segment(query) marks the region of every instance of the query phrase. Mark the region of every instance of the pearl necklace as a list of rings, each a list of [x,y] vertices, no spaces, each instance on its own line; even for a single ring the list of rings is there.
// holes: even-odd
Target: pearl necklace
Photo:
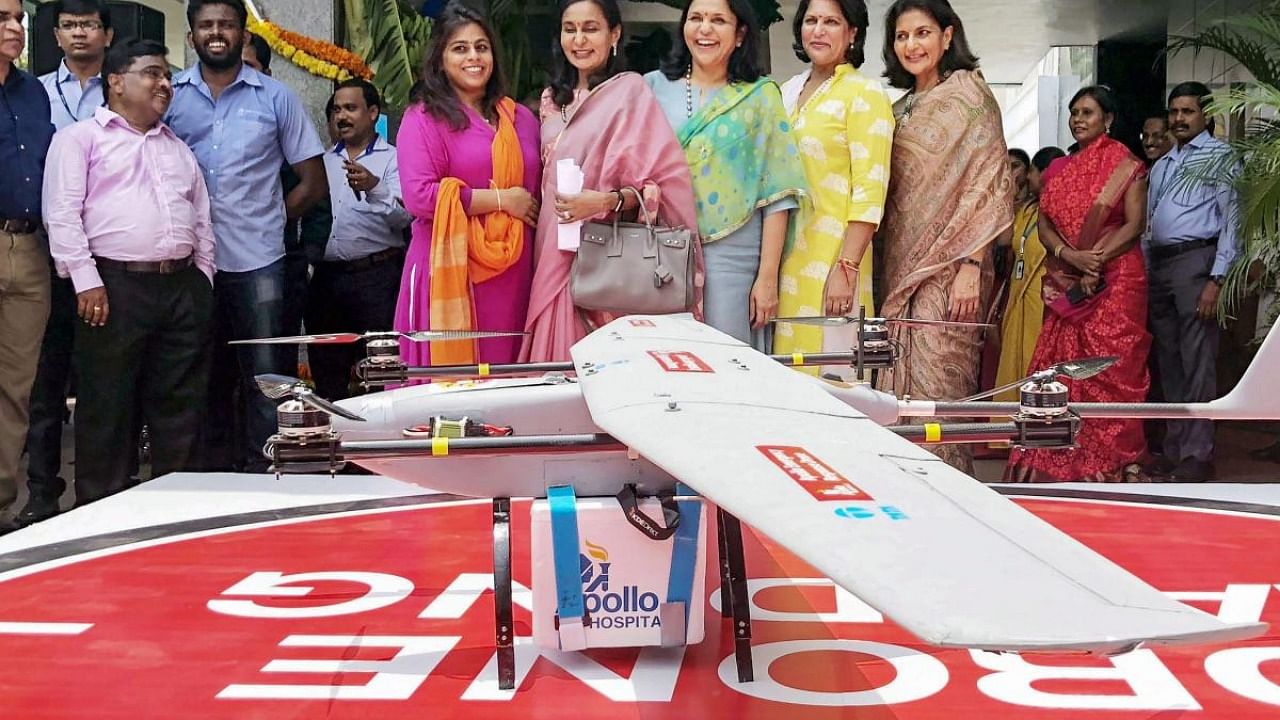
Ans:
[[[691,64],[687,69],[685,76],[686,104],[686,117],[691,118],[694,110],[691,80]]]
[[[562,121],[567,124],[569,118],[568,113],[568,108],[576,104],[579,98],[580,89],[575,89],[573,92],[573,96],[568,105],[560,107],[560,113],[562,117]]]

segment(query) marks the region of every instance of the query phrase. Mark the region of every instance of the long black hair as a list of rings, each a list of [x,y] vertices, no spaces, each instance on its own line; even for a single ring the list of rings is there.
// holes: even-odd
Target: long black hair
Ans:
[[[750,0],[725,0],[729,10],[738,20],[734,31],[745,30],[741,43],[730,55],[728,67],[728,83],[740,82],[753,83],[762,75],[759,60],[760,26]],[[693,0],[688,0],[682,13],[678,27],[681,38],[675,43],[671,53],[661,66],[662,73],[670,80],[675,80],[683,76],[691,66],[692,60],[691,52],[683,38],[683,31]]]
[[[941,78],[957,70],[978,70],[978,59],[969,48],[961,20],[947,0],[896,0],[886,13],[883,57],[885,68],[884,75],[892,86],[901,89],[912,89],[915,84],[914,76],[900,63],[894,48],[897,22],[901,15],[912,10],[918,10],[930,16],[943,31],[949,27],[953,30],[950,47],[944,51],[938,67]]]
[[[573,102],[578,80],[578,70],[569,61],[561,45],[559,28],[552,41],[552,56],[549,85],[553,102],[559,107],[565,107]],[[559,0],[557,29],[567,8],[580,2],[590,2],[600,8],[605,19],[609,31],[622,27],[621,11],[617,0]],[[626,65],[622,52],[609,54],[605,65],[588,78],[588,87],[593,88],[624,70]]]
[[[411,103],[421,103],[428,114],[446,121],[454,131],[465,129],[469,123],[456,91],[444,71],[443,62],[444,54],[455,33],[468,25],[474,24],[480,27],[490,44],[492,58],[491,73],[481,100],[482,113],[488,118],[495,118],[497,104],[505,95],[505,80],[500,63],[500,54],[495,33],[483,15],[459,2],[450,2],[434,23],[430,48],[424,60],[421,78],[410,93]]]
[[[869,24],[869,16],[864,0],[834,0],[840,9],[846,23],[857,31],[853,43],[846,49],[845,60],[855,68],[860,68],[865,61],[865,44],[867,31]],[[802,62],[809,63],[811,60],[803,48],[801,34],[804,18],[812,0],[801,0],[793,21],[793,51]]]

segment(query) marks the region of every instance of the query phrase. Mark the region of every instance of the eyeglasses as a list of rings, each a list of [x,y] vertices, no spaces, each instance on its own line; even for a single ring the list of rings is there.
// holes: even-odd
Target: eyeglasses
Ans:
[[[103,29],[103,22],[96,20],[81,20],[79,21],[62,21],[57,24],[58,29],[64,32],[73,32],[78,29],[89,32]]]
[[[140,75],[155,81],[163,80],[172,81],[172,75],[169,70],[153,66],[137,70],[126,71],[120,74],[133,74]]]

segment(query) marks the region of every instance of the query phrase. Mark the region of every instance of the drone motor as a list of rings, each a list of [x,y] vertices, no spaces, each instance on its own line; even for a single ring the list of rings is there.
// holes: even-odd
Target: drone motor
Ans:
[[[400,364],[400,342],[398,338],[394,337],[387,338],[379,337],[367,341],[366,345],[368,362],[373,365],[382,366],[391,366]]]
[[[863,347],[870,352],[890,350],[890,336],[887,324],[882,318],[866,318],[861,326],[860,337]]]
[[[312,438],[327,435],[331,432],[331,426],[330,415],[322,410],[315,408],[295,399],[290,399],[280,404],[277,409],[278,431],[280,435],[291,438]]]
[[[1020,389],[1019,414],[1028,417],[1050,418],[1060,416],[1068,412],[1068,389],[1064,384],[1051,379],[1046,381],[1034,380],[1025,383]]]

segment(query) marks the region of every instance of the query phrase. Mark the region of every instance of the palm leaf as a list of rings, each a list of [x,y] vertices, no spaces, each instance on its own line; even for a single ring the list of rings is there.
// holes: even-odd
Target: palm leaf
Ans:
[[[344,0],[344,10],[347,24],[348,46],[354,51],[361,54],[375,73],[373,81],[389,107],[400,108],[407,106],[431,27],[430,20],[420,15],[400,0]]]
[[[1227,17],[1214,22],[1205,30],[1197,34],[1188,36],[1175,36],[1168,45],[1168,52],[1175,53],[1186,50],[1197,52],[1208,49],[1222,52],[1240,63],[1258,82],[1276,87],[1280,85],[1280,2],[1272,2],[1254,12]]]

